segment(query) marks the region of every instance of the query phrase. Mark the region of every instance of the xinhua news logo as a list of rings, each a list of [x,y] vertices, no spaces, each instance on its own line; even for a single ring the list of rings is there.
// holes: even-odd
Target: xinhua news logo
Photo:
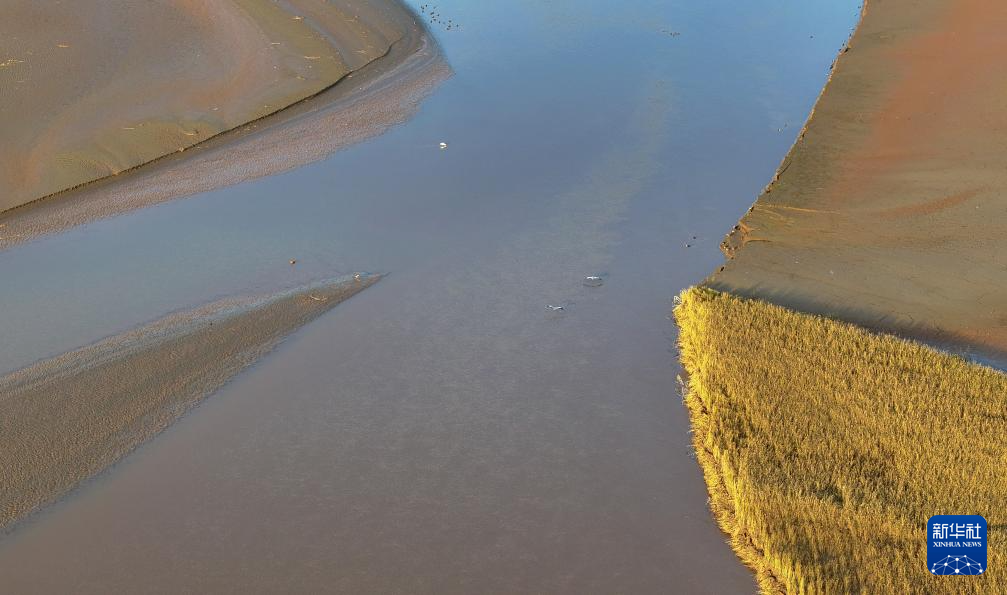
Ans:
[[[935,575],[983,575],[987,569],[987,522],[981,515],[935,515],[930,518],[927,525],[928,551],[927,560],[928,570]]]

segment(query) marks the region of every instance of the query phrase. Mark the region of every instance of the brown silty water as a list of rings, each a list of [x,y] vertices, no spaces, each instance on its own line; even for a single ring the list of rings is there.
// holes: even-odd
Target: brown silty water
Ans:
[[[61,501],[27,520],[0,540],[0,568],[6,587],[18,592],[710,592],[750,592],[756,587],[709,516],[701,474],[691,456],[686,413],[676,392],[670,298],[719,263],[718,241],[770,175],[796,134],[858,14],[854,6],[760,3],[638,2],[439,4],[420,13],[438,37],[455,74],[423,102],[416,117],[378,137],[301,168],[85,225],[0,251],[1,288],[0,361],[7,372],[220,297],[259,293],[359,270],[388,273],[381,282],[312,322],[150,442]]]

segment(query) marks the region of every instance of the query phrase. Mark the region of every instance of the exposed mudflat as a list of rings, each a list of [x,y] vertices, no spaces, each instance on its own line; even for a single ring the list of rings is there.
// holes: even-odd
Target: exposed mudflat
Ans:
[[[130,331],[0,377],[0,482],[0,529],[67,492],[82,481],[106,467],[161,430],[239,371],[272,349],[286,335],[377,281],[379,276],[364,275],[316,283],[263,296],[223,300],[193,310],[177,313]]]
[[[259,120],[326,90],[348,75],[381,61],[381,73],[402,73],[405,62],[414,67],[398,86],[384,79],[382,88],[394,87],[366,118],[344,113],[336,130],[316,122],[314,139],[324,130],[339,135],[339,147],[379,131],[404,118],[410,98],[445,72],[442,64],[436,75],[428,70],[437,54],[410,10],[395,0],[339,0],[334,2],[241,0],[207,3],[186,1],[131,4],[85,1],[55,8],[21,0],[6,8],[0,28],[0,95],[3,99],[0,122],[5,142],[0,152],[0,211],[8,210],[197,146],[222,133],[258,120],[255,127],[278,124]],[[274,163],[267,146],[258,145],[218,160],[224,171],[195,186],[164,188],[165,180],[144,180],[142,193],[103,188],[104,204],[73,195],[59,197],[61,203],[78,198],[90,203],[66,214],[35,214],[28,225],[20,225],[21,212],[1,218],[0,246],[101,216],[156,202],[155,196],[187,194],[234,181],[237,168],[260,175],[276,172],[277,166],[261,168],[255,157]],[[285,162],[310,160],[295,144]],[[350,92],[343,88],[326,98],[339,98],[346,109]],[[208,172],[187,168],[187,177],[205,180]],[[427,85],[417,81],[417,68],[428,75]],[[375,73],[360,77],[373,84]]]
[[[1007,78],[1000,59],[1007,50],[1007,5],[976,0],[899,1],[869,2],[862,22],[837,67],[804,132],[782,164],[779,173],[725,243],[731,260],[706,283],[719,290],[764,299],[802,311],[826,314],[870,327],[936,341],[966,351],[973,349],[995,355],[1007,354],[1007,198],[1001,190],[1007,182],[1007,154],[1002,131],[1007,125],[1003,91]]]

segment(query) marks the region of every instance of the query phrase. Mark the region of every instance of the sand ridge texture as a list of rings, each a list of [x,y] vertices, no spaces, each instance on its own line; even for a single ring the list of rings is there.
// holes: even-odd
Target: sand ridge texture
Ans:
[[[723,270],[706,281],[707,286],[744,296],[756,297],[801,311],[826,314],[865,326],[1002,357],[1007,351],[1007,198],[1007,146],[1003,132],[1007,127],[1007,72],[1000,57],[1007,55],[1007,3],[981,0],[873,0],[866,3],[862,21],[841,57],[801,136],[782,163],[778,174],[724,244],[730,259]]]
[[[6,3],[0,25],[0,128],[5,142],[0,147],[0,211],[136,167],[287,107],[326,88],[384,55],[409,32],[411,13],[395,0],[217,0],[156,0],[145,2],[82,0],[73,2],[16,0]]]
[[[711,508],[739,556],[754,570],[764,593],[1007,593],[1007,541],[1003,534],[1007,481],[1002,469],[1007,442],[1007,375],[913,342],[867,331],[853,325],[701,288],[685,291],[675,309],[682,363],[689,377],[685,400],[692,421],[694,445],[710,491]],[[937,513],[982,514],[988,523],[988,574],[965,577],[932,576],[927,567],[927,518]]]
[[[405,34],[383,56],[369,62],[321,92],[280,111],[200,143],[182,153],[174,153],[130,171],[0,213],[0,249],[5,249],[46,234],[56,233],[78,225],[162,202],[285,171],[322,158],[341,148],[380,133],[412,116],[421,100],[452,73],[437,45],[413,14],[394,0],[389,0],[389,16]]]
[[[0,507],[0,530],[70,491],[76,485],[110,465],[159,432],[241,370],[274,348],[286,335],[378,281],[378,275],[360,275],[323,281],[263,296],[227,299],[169,316],[135,329],[0,377]]]

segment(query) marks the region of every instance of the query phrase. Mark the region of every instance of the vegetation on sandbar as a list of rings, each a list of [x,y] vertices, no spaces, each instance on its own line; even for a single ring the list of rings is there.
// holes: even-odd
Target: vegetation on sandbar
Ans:
[[[1007,544],[1002,535],[1007,494],[1007,375],[908,340],[869,332],[856,326],[702,288],[685,290],[674,313],[680,329],[681,361],[688,375],[685,399],[691,417],[696,451],[710,491],[713,512],[740,557],[755,570],[762,591],[797,593],[1007,593]],[[960,577],[932,576],[926,567],[926,521],[933,514],[983,514],[989,525],[989,572],[981,576]]]

